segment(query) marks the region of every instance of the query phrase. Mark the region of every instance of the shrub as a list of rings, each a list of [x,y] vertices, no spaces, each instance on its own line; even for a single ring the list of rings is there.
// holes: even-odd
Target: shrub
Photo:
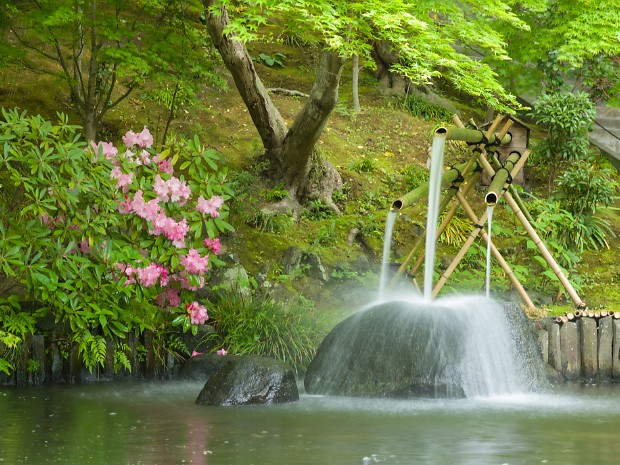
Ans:
[[[187,330],[206,319],[206,308],[194,301],[194,291],[203,285],[207,263],[218,263],[216,256],[219,251],[218,232],[232,229],[225,220],[227,212],[222,203],[230,194],[225,184],[225,173],[217,171],[215,152],[201,147],[197,139],[175,142],[159,155],[149,148],[152,140],[146,128],[140,133],[128,132],[124,139],[126,147],[120,150],[110,143],[89,146],[79,138],[78,127],[69,125],[63,114],[56,125],[38,116],[29,117],[15,110],[2,110],[4,121],[0,121],[1,164],[0,233],[0,280],[6,284],[0,289],[0,336],[5,347],[9,347],[33,332],[36,321],[48,316],[69,326],[89,369],[103,362],[100,336],[121,338],[130,331],[140,332],[151,327],[155,311]],[[21,302],[37,302],[32,312],[22,308]],[[5,359],[0,365],[0,370],[8,372],[13,365]],[[170,173],[178,162],[181,174],[178,178]],[[159,307],[140,304],[158,301]],[[136,307],[153,311],[135,312]]]
[[[547,127],[547,139],[542,143],[537,145],[535,156],[542,158],[543,162],[548,164],[550,169],[549,184],[550,191],[553,182],[559,171],[560,165],[565,161],[576,161],[588,157],[591,151],[587,137],[588,130],[593,122],[596,114],[595,106],[586,93],[580,92],[576,94],[568,93],[551,92],[541,96],[534,104],[534,109],[529,115],[537,122]]]

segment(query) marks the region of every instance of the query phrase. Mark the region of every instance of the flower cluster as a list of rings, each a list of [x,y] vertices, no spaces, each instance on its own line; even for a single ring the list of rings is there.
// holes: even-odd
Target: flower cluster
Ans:
[[[209,252],[217,256],[222,248],[218,238],[189,237],[190,226],[197,222],[206,221],[210,218],[218,218],[225,200],[216,194],[207,199],[201,194],[192,203],[192,190],[183,177],[174,176],[173,161],[152,151],[153,138],[146,126],[140,133],[127,132],[123,138],[126,150],[120,150],[107,141],[92,145],[96,159],[102,155],[113,165],[109,177],[115,180],[119,194],[117,210],[120,214],[138,217],[146,222],[148,234],[156,237],[163,236],[173,248],[172,254],[159,252],[153,255],[143,250],[144,263],[116,265],[126,279],[126,285],[138,284],[144,288],[160,287],[155,301],[158,306],[181,309],[181,289],[195,291],[205,286],[205,274],[209,268]],[[185,313],[191,324],[202,324],[208,319],[207,308],[195,302],[185,305]],[[156,263],[159,254],[161,263]],[[151,263],[145,258],[150,255]]]
[[[193,324],[203,324],[209,319],[206,307],[198,304],[199,303],[195,301],[190,304],[185,305],[190,318],[190,322]]]

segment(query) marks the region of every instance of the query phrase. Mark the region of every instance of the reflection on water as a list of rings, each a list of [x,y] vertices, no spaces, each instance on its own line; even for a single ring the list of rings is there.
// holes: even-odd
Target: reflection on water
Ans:
[[[204,465],[288,465],[305,464],[346,465],[375,463],[396,464],[516,464],[609,465],[618,463],[620,448],[617,435],[620,430],[620,390],[613,386],[573,387],[552,394],[507,396],[475,399],[406,401],[305,396],[298,402],[282,406],[217,408],[197,406],[193,403],[201,388],[201,383],[160,383],[38,387],[25,389],[3,388],[0,392],[0,464],[89,464],[164,465],[189,463]]]

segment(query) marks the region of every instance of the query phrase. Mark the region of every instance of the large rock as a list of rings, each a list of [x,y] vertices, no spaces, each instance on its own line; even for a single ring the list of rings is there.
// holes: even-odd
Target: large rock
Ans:
[[[207,380],[195,403],[202,405],[223,406],[265,404],[284,403],[298,400],[299,396],[295,375],[291,367],[277,360],[250,355],[238,356],[227,355],[223,357],[224,361],[223,366]]]
[[[324,340],[308,368],[304,381],[306,391],[311,394],[376,397],[454,397],[492,395],[538,390],[544,382],[542,358],[526,318],[518,307],[505,308],[488,299],[473,297],[459,297],[430,303],[420,300],[396,300],[375,305],[354,314],[336,326]]]
[[[304,380],[306,391],[311,394],[382,397],[403,397],[420,396],[427,397],[464,396],[461,387],[453,381],[457,376],[454,368],[460,358],[463,342],[460,332],[453,331],[455,323],[450,318],[447,312],[429,310],[423,307],[414,307],[408,302],[395,301],[378,305],[367,310],[358,312],[337,325],[324,340],[309,367]]]

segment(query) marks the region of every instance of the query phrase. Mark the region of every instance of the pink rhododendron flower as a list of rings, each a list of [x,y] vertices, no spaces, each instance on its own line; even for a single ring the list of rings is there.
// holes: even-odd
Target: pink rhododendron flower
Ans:
[[[191,356],[194,357],[198,356],[203,354],[203,352],[192,351]]]
[[[136,145],[137,145],[137,134],[135,133],[131,130],[129,130],[123,137],[122,139],[124,144],[128,147],[132,147]]]
[[[101,149],[102,153],[105,157],[105,158],[115,164],[117,157],[118,153],[118,149],[110,142],[105,142],[101,141],[96,145],[92,140],[90,144],[93,149],[95,153],[96,157],[98,157],[99,149]]]
[[[125,200],[119,203],[117,207],[117,210],[122,214],[129,214],[133,212],[133,201],[130,199],[128,195],[125,195]]]
[[[145,126],[141,132],[135,135],[137,141],[137,145],[144,148],[151,148],[151,147],[153,143],[153,137],[147,127]]]
[[[163,292],[159,293],[155,300],[157,305],[161,307],[166,307],[164,306],[173,307],[177,307],[180,305],[180,301],[179,290],[174,288],[166,288]]]
[[[223,348],[219,350],[215,353],[218,355],[222,356],[227,355],[228,351],[227,353],[226,349]]]
[[[151,162],[150,154],[146,150],[142,150],[139,155],[141,160],[142,164],[150,164]]]
[[[152,221],[154,227],[152,231],[149,232],[154,235],[165,235],[166,238],[172,241],[176,248],[181,248],[185,247],[184,237],[189,231],[186,218],[184,218],[179,222],[177,222],[173,219],[168,217],[161,210]]]
[[[158,200],[166,202],[169,201],[178,202],[182,205],[190,197],[191,191],[186,182],[179,179],[173,176],[165,182],[158,173],[155,177],[153,189],[158,196]]]
[[[140,133],[135,133],[131,130],[126,133],[123,137],[123,143],[128,147],[138,146],[144,148],[150,148],[153,143],[153,138],[146,125]]]
[[[157,174],[154,179],[153,191],[157,194],[159,200],[162,201],[167,202],[169,198],[168,183],[158,174]]]
[[[128,191],[128,187],[133,181],[133,173],[129,172],[131,173],[123,174],[118,178],[116,187],[118,188],[116,189],[122,189],[123,193]]]
[[[223,200],[221,197],[214,195],[208,201],[201,195],[198,199],[196,207],[196,210],[200,212],[205,214],[209,214],[211,217],[216,218],[220,216],[219,210],[223,204]]]
[[[159,206],[157,199],[153,199],[147,202],[144,201],[143,194],[142,190],[139,190],[135,193],[132,205],[132,210],[140,217],[149,221],[154,222],[158,217],[161,213],[161,209]]]
[[[120,167],[116,166],[111,170],[110,174],[110,178],[113,179],[118,179],[122,174]]]
[[[207,270],[208,264],[208,256],[201,257],[199,253],[196,249],[190,249],[188,254],[180,256],[180,263],[185,269],[188,273],[195,274],[201,273]]]
[[[192,303],[185,306],[189,315],[191,324],[203,324],[209,319],[206,307],[202,306],[195,301]]]
[[[220,241],[219,238],[209,239],[211,238],[206,238],[203,242],[205,247],[212,251],[216,256],[219,255],[222,246]]]
[[[170,161],[165,159],[164,160],[160,160],[158,163],[159,171],[164,173],[173,174],[173,167]]]
[[[138,280],[141,285],[145,287],[150,287],[156,284],[159,278],[160,274],[160,270],[157,265],[152,263],[145,268],[141,268],[137,269]]]

